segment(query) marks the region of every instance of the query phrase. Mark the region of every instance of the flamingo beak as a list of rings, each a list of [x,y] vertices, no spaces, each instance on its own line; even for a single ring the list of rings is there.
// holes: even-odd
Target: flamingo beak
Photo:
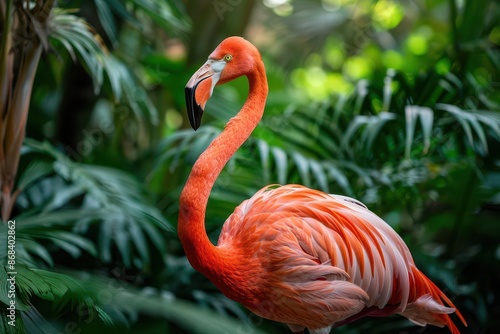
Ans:
[[[195,131],[200,127],[205,105],[208,100],[211,96],[214,88],[220,77],[220,73],[225,65],[225,61],[220,61],[209,59],[201,68],[194,73],[186,85],[185,90],[185,94],[187,111],[190,124]]]

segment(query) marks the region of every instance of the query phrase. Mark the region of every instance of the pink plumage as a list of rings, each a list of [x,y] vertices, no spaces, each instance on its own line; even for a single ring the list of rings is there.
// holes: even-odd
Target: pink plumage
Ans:
[[[241,111],[226,126],[224,130],[196,161],[180,198],[179,235],[187,256],[193,267],[203,273],[228,297],[239,302],[260,316],[287,324],[294,333],[302,333],[306,327],[313,334],[326,334],[334,327],[349,323],[365,316],[384,316],[397,313],[420,325],[447,326],[453,334],[460,333],[449,315],[455,312],[465,326],[465,320],[453,304],[415,265],[408,247],[392,228],[360,202],[344,196],[332,195],[298,185],[270,186],[264,188],[238,206],[224,224],[217,246],[213,245],[207,237],[204,224],[206,206],[211,189],[217,177],[228,160],[249,136],[262,117],[268,90],[263,62],[257,49],[250,42],[238,37],[230,37],[222,42],[209,57],[208,61],[193,75],[186,87],[186,98],[190,122],[195,129],[200,125],[203,108],[216,85],[243,75],[248,76],[250,89],[249,96]]]

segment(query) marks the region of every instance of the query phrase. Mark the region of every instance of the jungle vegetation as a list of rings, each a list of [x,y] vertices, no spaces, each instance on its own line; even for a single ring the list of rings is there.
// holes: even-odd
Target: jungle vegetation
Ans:
[[[207,230],[215,243],[222,224],[237,205],[265,185],[295,183],[359,199],[389,223],[406,241],[418,265],[458,306],[470,325],[462,333],[492,333],[500,327],[500,68],[500,7],[495,0],[266,0],[262,1],[220,0],[7,0],[0,2],[0,260],[0,333],[288,333],[288,327],[259,318],[221,295],[208,280],[189,266],[176,234],[178,197],[194,160],[245,101],[248,86],[245,78],[217,88],[208,104],[201,129],[192,131],[185,115],[184,86],[192,73],[223,38],[240,34],[258,46],[266,64],[270,92],[264,118],[251,137],[226,166],[213,191],[207,213]],[[435,327],[419,328],[400,316],[365,319],[334,330],[338,334],[373,333],[447,333]],[[15,327],[10,324],[11,275],[15,271]]]

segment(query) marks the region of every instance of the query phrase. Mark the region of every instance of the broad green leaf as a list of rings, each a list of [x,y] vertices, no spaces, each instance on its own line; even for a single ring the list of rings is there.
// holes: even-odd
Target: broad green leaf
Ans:
[[[263,173],[263,180],[266,185],[270,182],[270,170],[269,153],[270,149],[268,145],[263,141],[258,139],[257,143],[257,147],[258,147],[261,164],[262,169]]]
[[[116,295],[116,299],[117,304],[127,305],[132,308],[140,310],[143,313],[153,316],[157,316],[164,317],[175,323],[182,328],[192,333],[207,334],[234,333],[251,330],[255,334],[264,334],[252,325],[221,316],[214,312],[207,309],[203,309],[191,303],[177,299],[168,300],[160,297],[156,294],[152,296],[146,296],[124,292]]]
[[[76,209],[72,210],[62,210],[54,212],[49,212],[44,214],[34,215],[27,215],[24,213],[17,216],[13,218],[21,220],[24,228],[35,227],[39,227],[60,226],[62,225],[67,226],[72,224],[80,217],[92,217],[98,219],[109,216],[110,211],[105,209],[99,210],[90,211],[86,209]]]
[[[10,283],[6,280],[9,278],[6,271],[4,265],[0,266],[0,302],[1,302],[5,305],[9,305],[10,301],[10,299],[8,296]]]
[[[187,30],[188,26],[186,22],[174,15],[173,9],[168,2],[160,0],[126,0],[132,3],[143,11],[157,24],[168,31],[170,33],[174,35],[184,34]]]
[[[278,147],[272,147],[271,150],[275,164],[278,181],[279,184],[283,185],[287,183],[288,173],[288,160],[285,151]]]
[[[346,161],[335,161],[336,165],[342,167],[346,168],[355,172],[368,187],[372,187],[374,184],[372,179],[368,171],[364,170],[354,163]]]
[[[493,133],[496,137],[497,140],[500,140],[500,113],[496,112],[487,111],[481,110],[477,110],[479,111],[470,111],[470,113],[474,115],[478,120],[479,121],[488,127]]]
[[[463,9],[462,19],[458,28],[459,33],[458,36],[459,40],[457,41],[460,43],[470,43],[481,39],[484,31],[483,24],[478,24],[478,18],[486,18],[490,2],[489,0],[465,0],[465,5]]]
[[[340,171],[333,163],[329,162],[325,162],[324,164],[326,169],[327,169],[330,179],[334,180],[342,189],[346,194],[351,195],[352,195],[352,190],[348,179],[345,174]]]
[[[396,119],[397,116],[393,113],[385,112],[380,112],[377,116],[372,116],[365,129],[362,136],[363,140],[366,144],[366,150],[370,151],[372,149],[373,143],[377,137],[380,133],[385,124],[389,121]]]
[[[93,256],[97,256],[97,253],[93,243],[88,239],[77,234],[72,232],[62,231],[55,231],[49,235],[49,239],[53,240],[57,239],[71,245],[86,251]]]
[[[148,263],[150,259],[149,257],[148,244],[148,243],[141,228],[139,228],[137,224],[133,223],[129,224],[129,234],[139,254],[143,260],[144,262]]]
[[[45,282],[42,277],[35,272],[26,267],[21,265],[17,265],[16,268],[17,273],[16,276],[16,288],[18,289],[19,293],[23,300],[27,300],[33,295],[34,295],[46,300],[53,301],[54,297],[50,285]]]
[[[113,45],[117,45],[117,32],[116,23],[110,8],[109,2],[102,0],[94,0],[95,6],[96,4],[97,13],[100,22],[108,37]]]
[[[473,148],[474,144],[474,139],[471,127],[471,125],[476,132],[479,137],[484,149],[487,151],[487,146],[486,141],[484,136],[484,132],[477,121],[473,118],[471,118],[469,114],[458,107],[452,105],[446,104],[437,104],[436,107],[440,109],[448,112],[453,115],[460,124],[465,133],[469,143]]]
[[[481,153],[485,156],[488,152],[488,147],[485,133],[477,118],[470,114],[467,114],[467,117],[478,138],[480,143],[479,147],[481,147]]]
[[[66,204],[72,199],[84,193],[84,190],[80,187],[76,185],[71,185],[59,190],[53,194],[52,198],[46,203],[42,209],[42,214],[50,212],[61,207]]]
[[[128,267],[132,264],[130,248],[128,246],[130,237],[130,233],[127,230],[128,224],[127,220],[116,219],[118,220],[111,220],[113,223],[113,238],[123,261],[126,267]]]
[[[342,141],[342,148],[345,150],[349,150],[349,146],[354,137],[354,136],[359,129],[363,126],[370,122],[370,118],[369,116],[361,115],[356,115],[353,120],[349,123],[349,125],[347,129],[344,133]]]
[[[406,159],[410,159],[411,148],[413,143],[415,130],[415,126],[418,118],[418,106],[409,105],[405,107],[405,121],[406,127],[405,146],[405,155]]]
[[[104,45],[98,40],[85,20],[74,15],[70,11],[56,8],[51,11],[52,16],[50,21],[51,29],[50,37],[61,43],[72,57],[75,61],[77,55],[81,57],[82,63],[88,70],[93,80],[95,93],[99,92],[103,82],[103,67],[102,60],[104,56]]]
[[[311,169],[312,174],[315,178],[321,190],[328,193],[329,191],[327,179],[325,172],[322,167],[321,164],[316,161],[311,159],[310,161],[309,159],[309,165]]]
[[[138,120],[147,119],[155,126],[158,122],[158,111],[150,99],[146,91],[134,74],[125,63],[115,56],[111,55],[108,55],[102,59],[106,75],[110,82],[113,93],[115,98],[115,102],[122,102],[129,107]]]
[[[45,319],[39,311],[32,305],[28,310],[21,312],[21,316],[23,320],[24,326],[29,334],[42,334],[57,333],[57,330],[53,327],[49,321]]]
[[[384,79],[383,94],[383,100],[382,111],[384,111],[389,112],[391,103],[391,101],[393,90],[392,86],[394,77],[396,73],[397,72],[393,69],[388,69],[386,73],[386,75]]]
[[[311,187],[311,180],[309,170],[309,161],[302,155],[295,151],[292,155],[293,162],[294,161],[300,176],[302,183],[306,186]]]
[[[99,253],[101,257],[104,262],[111,262],[111,242],[113,239],[113,224],[109,220],[105,220],[100,231],[98,238],[98,245]]]
[[[17,184],[18,189],[24,189],[35,181],[53,172],[51,164],[44,161],[32,161],[26,168],[23,173],[19,176],[18,185]]]
[[[20,237],[19,240],[20,240],[20,244],[19,246],[21,247],[29,253],[37,256],[45,261],[50,267],[54,267],[54,261],[52,257],[46,247],[43,246],[38,242],[34,240],[25,238],[26,237]]]
[[[96,306],[96,309],[100,319],[104,322],[106,326],[111,327],[112,327],[115,325],[113,320],[103,309],[98,306]]]
[[[366,80],[360,80],[356,85],[356,102],[354,108],[354,115],[358,115],[362,114],[362,109],[366,96],[367,98],[368,92],[368,81]]]
[[[433,126],[434,115],[432,109],[425,107],[419,107],[418,116],[419,114],[420,121],[422,128],[424,143],[424,153],[428,153],[427,152],[430,146],[431,138],[432,134]]]

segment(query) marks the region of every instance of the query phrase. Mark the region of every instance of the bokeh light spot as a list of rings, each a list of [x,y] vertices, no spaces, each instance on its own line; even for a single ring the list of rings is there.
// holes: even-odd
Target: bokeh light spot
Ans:
[[[332,68],[337,70],[340,69],[344,61],[345,56],[343,50],[339,47],[334,47],[326,49],[325,59],[324,59],[327,65],[328,65]]]
[[[292,5],[290,0],[264,0],[263,2],[265,6],[266,6],[273,9],[274,13],[278,15],[279,16],[288,16],[292,14],[293,12],[293,5]]]
[[[352,84],[345,80],[343,76],[339,73],[330,73],[327,77],[327,86],[329,90],[331,93],[344,94],[348,94],[352,92],[354,88]]]
[[[437,73],[442,75],[447,73],[450,71],[451,67],[451,63],[449,59],[445,58],[438,61],[435,66],[435,69]]]
[[[398,52],[394,50],[389,50],[385,51],[382,57],[382,62],[384,66],[384,67],[388,68],[401,69],[404,61],[402,55]]]
[[[348,58],[345,62],[343,68],[344,73],[351,79],[356,80],[363,78],[367,78],[371,76],[372,70],[372,63],[368,60],[364,58],[359,56]]]
[[[427,40],[424,36],[417,34],[413,34],[408,38],[407,42],[407,46],[410,52],[416,55],[423,55],[427,53],[428,49],[428,45]]]
[[[179,129],[183,123],[183,119],[181,115],[178,111],[173,109],[168,109],[165,116],[165,121],[168,129]]]
[[[381,0],[376,3],[373,8],[373,20],[380,25],[383,29],[391,29],[396,27],[402,20],[404,16],[404,10],[402,6],[398,3],[393,1],[387,0]]]
[[[490,33],[489,38],[489,40],[493,43],[497,45],[500,45],[500,26],[496,26]]]

